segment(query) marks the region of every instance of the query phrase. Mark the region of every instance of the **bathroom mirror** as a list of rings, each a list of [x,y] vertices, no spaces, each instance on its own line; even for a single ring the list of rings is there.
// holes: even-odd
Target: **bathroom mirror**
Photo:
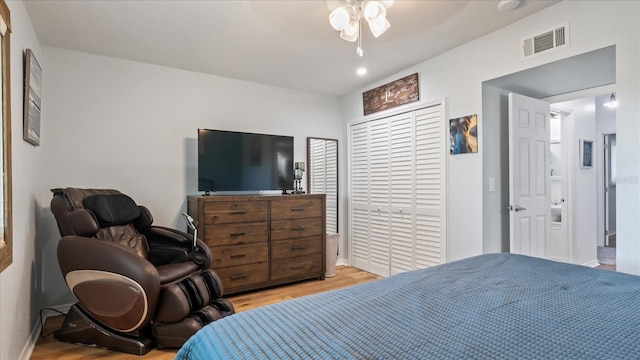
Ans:
[[[338,233],[338,140],[321,138],[307,137],[307,162],[308,166],[307,183],[308,192],[312,194],[326,194],[326,232],[329,234]]]

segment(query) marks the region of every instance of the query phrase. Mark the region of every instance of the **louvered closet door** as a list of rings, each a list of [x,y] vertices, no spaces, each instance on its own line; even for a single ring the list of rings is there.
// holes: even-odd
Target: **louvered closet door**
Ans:
[[[389,167],[389,119],[384,119],[351,127],[351,207],[352,261],[354,266],[382,276],[388,276],[390,252],[389,203],[390,174]]]
[[[369,179],[370,239],[369,268],[370,272],[383,276],[389,276],[389,249],[390,239],[389,218],[390,214],[389,203],[390,184],[389,133],[389,119],[385,119],[372,122],[369,127],[369,171],[368,175]]]
[[[422,268],[444,263],[446,259],[446,189],[445,168],[446,154],[443,134],[447,132],[446,122],[442,114],[442,106],[438,105],[416,111],[415,118],[415,206],[415,268]]]
[[[352,266],[363,269],[368,271],[370,267],[369,256],[370,250],[369,217],[369,155],[368,157],[369,130],[368,123],[351,126],[350,135],[350,185],[350,200],[351,223],[350,232],[352,245],[351,250]]]
[[[414,202],[413,198],[414,188],[414,176],[413,165],[414,161],[413,150],[413,112],[390,117],[390,144],[389,148],[390,170],[390,219],[390,274],[394,274],[411,270],[414,268],[413,256],[414,252],[413,240],[414,218]]]
[[[439,264],[446,260],[446,228],[445,135],[447,129],[442,106],[438,105],[382,119],[350,126],[350,186],[351,198],[350,207],[351,215],[350,222],[353,266],[384,276]]]

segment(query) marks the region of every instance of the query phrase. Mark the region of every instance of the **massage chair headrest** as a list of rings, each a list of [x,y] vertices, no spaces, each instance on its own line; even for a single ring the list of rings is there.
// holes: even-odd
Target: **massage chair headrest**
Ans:
[[[101,227],[107,227],[119,225],[123,225],[131,223],[139,217],[141,213],[139,208],[135,201],[128,196],[123,194],[100,194],[98,195],[91,195],[84,198],[83,202],[84,208],[93,212]]]
[[[57,218],[62,235],[75,235],[93,237],[100,228],[131,224],[139,231],[149,228],[153,222],[153,218],[146,207],[137,205],[134,200],[116,190],[106,189],[90,189],[67,188],[63,189],[53,189],[54,197],[52,201],[52,208]],[[60,216],[65,217],[69,226],[62,226]],[[63,201],[67,206],[60,205]],[[64,212],[66,215],[60,214]],[[63,207],[67,210],[62,210]]]

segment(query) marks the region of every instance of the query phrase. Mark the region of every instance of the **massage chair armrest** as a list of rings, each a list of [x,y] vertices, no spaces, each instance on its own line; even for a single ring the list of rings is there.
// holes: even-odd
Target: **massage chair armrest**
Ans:
[[[64,237],[58,242],[57,253],[59,265],[65,280],[80,302],[83,305],[82,293],[79,293],[73,288],[79,284],[86,283],[93,281],[97,283],[101,281],[129,283],[139,290],[143,295],[147,304],[148,313],[142,324],[149,324],[157,306],[160,290],[160,280],[158,272],[154,265],[134,252],[131,248],[110,241],[73,235]],[[111,296],[109,293],[105,293],[105,297]]]
[[[211,268],[211,254],[208,246],[197,238],[195,255],[193,252],[193,236],[189,234],[175,229],[159,226],[151,226],[143,232],[147,239],[150,250],[150,261],[156,265],[174,262],[179,262],[190,261],[195,259],[198,263],[202,263],[201,268],[206,269]]]
[[[58,243],[57,254],[60,267],[63,275],[76,270],[95,270],[116,273],[134,280],[142,284],[149,284],[148,288],[152,294],[159,292],[159,278],[158,273],[154,265],[134,252],[132,248],[111,241],[72,235],[63,237]]]

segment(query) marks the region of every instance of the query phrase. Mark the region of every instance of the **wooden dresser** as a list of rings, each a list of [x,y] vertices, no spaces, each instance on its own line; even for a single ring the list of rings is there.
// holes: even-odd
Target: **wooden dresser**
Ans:
[[[324,279],[325,269],[325,195],[244,195],[188,196],[188,212],[197,222],[198,236],[210,247],[213,268],[222,280],[225,295],[313,278]]]

